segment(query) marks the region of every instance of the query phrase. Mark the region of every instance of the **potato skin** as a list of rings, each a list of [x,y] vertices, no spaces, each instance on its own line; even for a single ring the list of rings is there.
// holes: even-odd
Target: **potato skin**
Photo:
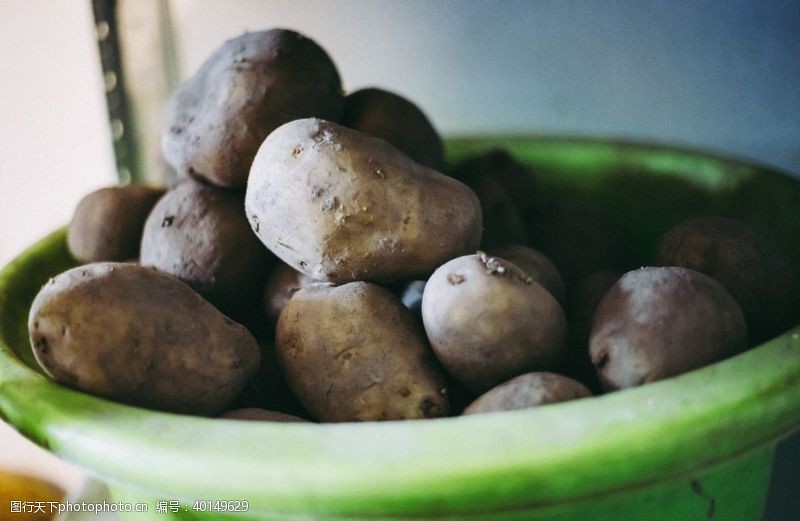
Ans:
[[[71,269],[50,280],[35,298],[29,316],[30,340],[37,360],[46,373],[57,382],[108,399],[160,410],[203,415],[217,415],[234,399],[258,367],[260,358],[256,341],[244,327],[230,320],[183,283],[158,271],[131,264],[115,263],[98,263]]]
[[[510,262],[481,253],[457,258],[441,266],[428,280],[423,296],[422,313],[425,330],[434,352],[447,371],[475,392],[482,392],[512,377],[534,370],[549,370],[558,365],[565,355],[566,321],[562,308],[548,291]]]
[[[558,374],[546,372],[533,372],[518,376],[491,389],[479,397],[464,410],[463,415],[523,409],[544,405],[569,401],[592,396],[591,391],[578,381]]]
[[[336,120],[342,115],[343,99],[340,77],[332,60],[315,42],[296,32],[283,29],[246,33],[226,42],[209,57],[192,77],[177,89],[167,107],[161,147],[165,158],[180,174],[203,178],[217,185],[228,187],[245,187],[253,157],[266,136],[280,125],[292,120],[312,116]]]
[[[353,92],[346,97],[341,123],[342,125],[387,141],[415,161],[429,168],[439,171],[443,165],[443,148],[441,138],[420,108],[410,101],[394,93],[376,88],[367,88]]]
[[[259,408],[245,408],[227,411],[219,416],[220,419],[258,421],[291,423],[298,422],[308,422],[307,420],[293,415]]]
[[[282,310],[288,301],[298,290],[310,285],[319,282],[285,264],[280,264],[270,275],[265,288],[263,298],[264,309],[268,319],[272,324],[276,324]]]
[[[141,265],[154,267],[185,282],[225,313],[235,316],[256,305],[263,289],[268,273],[275,261],[253,233],[245,216],[242,194],[216,188],[187,180],[168,192],[156,205],[148,218],[143,232],[140,261]]]
[[[474,193],[460,182],[419,165],[384,141],[326,121],[306,118],[283,125],[267,138],[257,154],[249,179],[245,203],[250,224],[265,245],[286,263],[315,279],[339,284],[359,280],[379,282],[424,277],[450,258],[474,250],[480,242],[481,228],[480,204]]]
[[[281,313],[276,332],[276,351],[279,363],[294,394],[315,419],[326,422],[369,421],[431,418],[448,415],[448,406],[443,376],[421,332],[410,313],[394,295],[377,285],[363,282],[355,282],[336,287],[319,284],[300,289],[289,301]]]
[[[743,222],[734,219],[720,218],[697,218],[682,222],[665,233],[660,240],[656,256],[656,264],[664,266],[680,266],[702,272],[721,283],[736,300],[743,312],[748,325],[751,341],[759,343],[779,334],[793,326],[800,317],[797,294],[799,290],[797,276],[789,263],[771,242]]]
[[[491,255],[507,260],[521,269],[546,289],[556,298],[563,308],[566,303],[566,292],[565,285],[556,267],[550,259],[536,249],[519,244],[512,244],[492,251]]]
[[[134,185],[102,188],[89,194],[82,199],[76,209],[68,229],[67,243],[70,253],[80,263],[107,261],[126,261],[138,258],[142,233],[145,221],[152,208],[164,193],[164,189]]]
[[[697,271],[678,267],[656,268],[650,267],[628,272],[620,278],[601,300],[595,312],[590,340],[590,354],[605,389],[614,390],[636,386],[678,375],[737,354],[746,348],[747,328],[741,311],[735,300],[718,282]]]

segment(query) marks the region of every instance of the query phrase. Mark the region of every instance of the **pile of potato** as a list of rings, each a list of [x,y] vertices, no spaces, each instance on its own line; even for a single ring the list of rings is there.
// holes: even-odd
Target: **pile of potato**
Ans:
[[[245,34],[222,45],[174,95],[168,108],[162,139],[164,156],[179,176],[169,190],[133,186],[106,188],[90,194],[79,204],[69,228],[67,245],[80,265],[48,281],[30,310],[29,330],[34,353],[44,371],[59,383],[106,398],[153,409],[234,419],[333,422],[417,419],[525,408],[577,399],[667,378],[729,357],[790,327],[798,317],[796,275],[775,247],[743,223],[719,217],[681,222],[663,236],[652,266],[624,273],[614,229],[596,212],[565,200],[547,222],[532,203],[532,173],[506,153],[496,150],[445,170],[441,139],[421,110],[402,97],[373,87],[343,96],[340,77],[330,57],[315,42],[291,30],[275,29]]]

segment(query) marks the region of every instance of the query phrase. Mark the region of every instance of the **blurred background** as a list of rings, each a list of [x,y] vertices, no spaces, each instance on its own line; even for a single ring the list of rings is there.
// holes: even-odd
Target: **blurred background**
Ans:
[[[158,175],[157,148],[160,111],[174,83],[190,75],[217,45],[243,31],[283,25],[313,37],[336,60],[347,91],[372,85],[396,91],[421,105],[444,136],[484,134],[539,133],[613,136],[702,147],[752,159],[800,176],[800,2],[724,0],[605,1],[351,0],[134,0],[119,2],[127,87],[132,92],[137,116],[132,127],[113,129],[118,139],[126,134],[143,148],[138,167],[151,179]],[[0,0],[0,151],[0,265],[46,233],[66,223],[79,199],[91,190],[115,182],[117,176],[105,95],[123,80],[102,74],[97,44],[107,28],[95,24],[90,0]],[[85,482],[83,473],[44,454],[0,422],[0,468],[13,468],[41,474],[71,490]],[[774,484],[788,494],[800,495],[796,470]],[[800,468],[796,451],[779,453],[779,466]]]

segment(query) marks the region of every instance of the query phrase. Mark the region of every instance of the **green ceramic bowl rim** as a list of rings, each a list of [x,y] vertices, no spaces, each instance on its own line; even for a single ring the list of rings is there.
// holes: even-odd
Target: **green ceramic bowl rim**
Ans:
[[[0,337],[0,412],[17,430],[62,458],[77,463],[107,480],[138,489],[152,497],[187,500],[202,499],[248,500],[252,512],[320,513],[351,518],[375,516],[406,518],[440,512],[496,512],[548,506],[605,495],[677,477],[687,477],[713,465],[736,458],[774,442],[800,426],[800,327],[741,355],[676,378],[604,396],[535,409],[428,421],[337,424],[275,424],[213,420],[155,412],[113,403],[61,387],[25,365]],[[48,257],[63,247],[65,232],[61,229],[30,247],[0,272],[0,311],[34,297],[15,288],[20,277],[41,276]]]

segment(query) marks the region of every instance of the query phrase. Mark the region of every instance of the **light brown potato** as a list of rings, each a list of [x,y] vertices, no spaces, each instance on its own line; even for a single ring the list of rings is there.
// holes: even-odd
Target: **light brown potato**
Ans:
[[[244,408],[227,411],[218,417],[221,419],[255,421],[276,422],[308,422],[304,419],[293,415],[259,408]]]
[[[609,391],[641,385],[681,374],[737,354],[746,348],[747,330],[742,312],[734,299],[718,282],[699,272],[683,268],[644,268],[626,273],[605,295],[595,311],[590,341],[590,353],[603,385]]]
[[[275,259],[252,232],[244,212],[244,202],[242,194],[187,180],[168,192],[155,206],[147,220],[142,237],[140,263],[144,266],[152,266],[185,282],[225,313],[238,318],[246,311],[257,306],[269,271],[275,263]]]
[[[656,264],[664,266],[678,266],[697,270],[720,282],[736,300],[745,316],[751,341],[757,343],[768,340],[800,322],[799,290],[797,275],[790,264],[770,241],[741,221],[724,218],[697,218],[682,222],[665,233],[660,240],[656,257]]]
[[[230,320],[182,282],[152,269],[121,263],[96,263],[72,269],[57,276],[45,285],[34,300],[29,317],[30,338],[37,361],[51,378],[70,387],[113,400],[160,410],[213,416],[226,408],[258,368],[260,356],[256,341],[244,327]]]
[[[305,118],[280,127],[267,138],[256,156],[247,188],[246,209],[250,224],[266,246],[289,265],[313,278],[339,284],[359,280],[382,281],[422,278],[450,258],[474,250],[480,242],[481,226],[480,206],[475,194],[460,182],[419,165],[384,141],[326,121]]]
[[[125,186],[104,188],[93,192],[82,199],[76,209],[69,227],[67,240],[70,253],[80,263],[107,261],[126,261],[138,258],[142,232],[146,218],[157,201],[164,193],[164,189],[142,186],[131,185]]]
[[[429,120],[421,110],[410,101],[396,94],[377,88],[365,88],[349,94],[346,98],[341,124],[353,129],[385,140],[418,163],[438,171],[443,167],[443,148],[441,139]]]
[[[283,308],[291,297],[299,290],[312,284],[317,283],[315,280],[285,264],[280,264],[272,273],[267,282],[264,292],[263,299],[264,309],[268,319],[273,324],[277,323],[278,318]]]
[[[495,387],[480,396],[465,409],[464,415],[523,409],[550,404],[564,402],[592,396],[591,391],[581,383],[570,378],[558,374],[546,372],[534,372],[521,375]]]
[[[422,303],[422,314],[426,333],[436,355],[447,371],[475,392],[482,392],[517,375],[532,371],[551,370],[559,364],[565,355],[566,322],[562,308],[548,291],[510,262],[481,253],[457,258],[443,265],[430,277],[425,288]]]
[[[556,298],[563,308],[566,303],[566,292],[565,285],[556,267],[550,259],[537,250],[520,244],[514,244],[496,249],[489,253],[494,256],[507,260],[521,269],[546,289]]]
[[[301,34],[286,29],[273,29],[268,31],[249,32],[226,42],[209,57],[192,77],[178,88],[168,105],[162,139],[162,150],[167,161],[182,175],[200,177],[220,186],[231,187],[245,187],[253,157],[266,136],[280,125],[296,119],[313,116],[336,120],[341,116],[344,98],[341,91],[341,81],[334,64],[322,48]]]
[[[276,332],[276,351],[279,363],[294,394],[315,419],[326,422],[368,421],[433,418],[448,415],[448,405],[443,376],[420,329],[409,312],[393,294],[377,285],[363,282],[355,282],[336,287],[325,285],[313,285],[300,290],[289,301],[281,313]]]

